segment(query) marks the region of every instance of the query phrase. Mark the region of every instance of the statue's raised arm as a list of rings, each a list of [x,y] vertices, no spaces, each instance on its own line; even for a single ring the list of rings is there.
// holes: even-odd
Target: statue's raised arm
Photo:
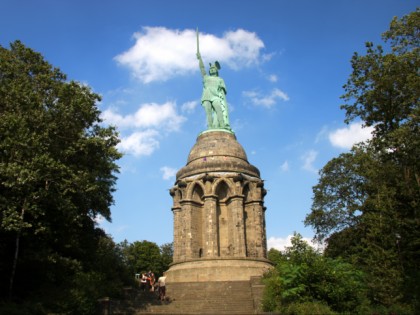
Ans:
[[[196,55],[199,62],[199,66],[203,79],[203,92],[201,102],[206,112],[208,129],[225,129],[231,131],[228,115],[228,110],[226,98],[227,90],[223,79],[218,76],[218,72],[221,68],[219,62],[217,61],[212,65],[210,63],[209,75],[206,74],[204,63],[203,63],[199,49],[199,38],[198,27],[196,32],[197,40],[197,50]]]
[[[198,27],[196,31],[197,45],[197,50],[196,54],[197,58],[199,61],[199,65],[201,73],[203,77],[206,75],[206,72],[204,64],[202,60],[201,55],[199,49],[199,38]]]

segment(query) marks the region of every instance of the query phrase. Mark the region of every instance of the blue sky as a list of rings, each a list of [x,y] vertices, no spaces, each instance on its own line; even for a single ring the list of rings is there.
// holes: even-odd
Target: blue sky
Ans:
[[[402,16],[415,10],[418,0],[261,0],[189,1],[137,0],[114,1],[0,0],[0,45],[8,48],[11,41],[18,40],[42,54],[50,63],[59,68],[71,79],[88,85],[103,98],[99,105],[105,123],[116,125],[121,135],[120,150],[126,154],[119,162],[121,168],[112,213],[112,224],[99,219],[101,226],[118,242],[126,239],[130,242],[146,240],[161,244],[173,241],[172,200],[168,192],[174,183],[176,171],[186,164],[188,154],[200,132],[206,129],[205,113],[200,104],[202,83],[196,56],[195,29],[199,28],[201,53],[205,64],[218,60],[222,66],[219,75],[225,80],[232,128],[247,153],[249,162],[259,168],[268,193],[265,200],[268,246],[281,249],[295,231],[310,239],[314,235],[310,227],[304,227],[303,221],[311,206],[312,188],[318,181],[318,172],[331,158],[349,150],[352,144],[368,138],[371,130],[364,129],[357,123],[345,126],[340,97],[344,92],[342,87],[351,73],[350,60],[354,51],[364,53],[364,42],[381,43],[380,34],[387,30],[393,16]]]

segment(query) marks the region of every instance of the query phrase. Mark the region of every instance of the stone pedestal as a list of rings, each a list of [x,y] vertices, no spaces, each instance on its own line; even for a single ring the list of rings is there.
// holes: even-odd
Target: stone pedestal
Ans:
[[[167,273],[167,282],[212,281],[225,281],[248,280],[254,276],[260,276],[272,266],[267,257],[264,198],[266,191],[258,169],[249,163],[245,152],[233,133],[225,131],[207,131],[200,135],[190,152],[186,166],[178,171],[175,184],[170,191],[173,201],[174,229],[174,250],[173,263]]]

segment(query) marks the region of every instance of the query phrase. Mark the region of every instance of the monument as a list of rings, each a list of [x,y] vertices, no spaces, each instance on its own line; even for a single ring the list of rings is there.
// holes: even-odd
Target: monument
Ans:
[[[210,64],[209,74],[206,73],[199,49],[198,30],[197,33],[197,57],[203,81],[202,105],[205,109],[208,129],[199,134],[195,144],[190,151],[186,165],[177,172],[174,186],[169,190],[174,202],[172,209],[174,220],[173,262],[166,274],[168,283],[223,281],[249,281],[251,277],[260,276],[273,266],[267,258],[264,198],[266,191],[258,169],[248,162],[247,155],[230,127],[226,97],[227,90],[223,79],[219,77],[218,72],[221,68],[219,63]]]

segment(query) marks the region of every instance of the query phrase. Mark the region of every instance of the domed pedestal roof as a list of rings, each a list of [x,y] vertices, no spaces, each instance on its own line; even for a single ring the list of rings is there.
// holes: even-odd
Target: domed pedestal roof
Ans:
[[[178,171],[177,176],[177,180],[193,175],[211,172],[234,172],[243,173],[252,176],[259,177],[260,173],[259,170],[248,162],[246,154],[243,148],[236,139],[236,137],[232,132],[218,131],[208,131],[199,135],[194,146],[191,150],[188,157],[187,165]]]

